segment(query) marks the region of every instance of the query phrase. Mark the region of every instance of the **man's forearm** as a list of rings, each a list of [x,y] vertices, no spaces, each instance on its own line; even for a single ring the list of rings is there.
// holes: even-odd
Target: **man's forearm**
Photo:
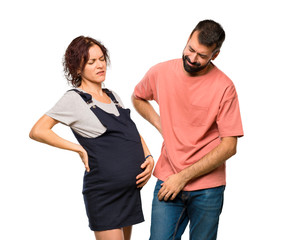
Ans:
[[[134,107],[139,114],[149,122],[162,134],[161,124],[160,117],[159,115],[148,101],[143,99],[137,98],[133,95],[132,96],[132,102],[134,106]]]
[[[183,170],[179,173],[186,184],[190,181],[208,173],[214,170],[221,165],[228,159],[234,155],[236,154],[237,138],[235,137],[227,137],[223,138],[221,143],[214,149],[197,162],[187,168]]]
[[[160,200],[164,199],[166,201],[170,200],[174,200],[179,193],[187,184],[189,182],[199,177],[212,171],[218,167],[222,164],[228,159],[236,153],[237,137],[225,137],[219,145],[205,156],[197,162],[178,173],[170,176],[162,183],[161,188],[158,193],[158,199]]]

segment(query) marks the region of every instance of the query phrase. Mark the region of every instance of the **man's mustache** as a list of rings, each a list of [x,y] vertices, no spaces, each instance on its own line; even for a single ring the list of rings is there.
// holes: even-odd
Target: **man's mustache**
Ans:
[[[201,64],[197,62],[191,62],[190,58],[187,56],[185,56],[185,60],[187,60],[190,64],[194,66],[199,67],[201,66]]]

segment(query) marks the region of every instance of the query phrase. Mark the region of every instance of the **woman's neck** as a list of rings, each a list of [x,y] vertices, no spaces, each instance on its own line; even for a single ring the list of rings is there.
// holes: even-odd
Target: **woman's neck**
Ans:
[[[78,87],[81,89],[85,91],[86,92],[99,95],[102,96],[103,96],[103,92],[101,83],[95,84],[97,83],[92,83],[82,82],[80,86]]]

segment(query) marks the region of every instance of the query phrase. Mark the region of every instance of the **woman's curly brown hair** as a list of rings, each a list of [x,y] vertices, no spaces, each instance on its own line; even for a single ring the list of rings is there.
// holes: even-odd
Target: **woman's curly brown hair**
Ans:
[[[90,37],[79,36],[72,41],[67,48],[66,52],[65,52],[63,64],[65,76],[68,81],[71,85],[75,87],[79,87],[81,84],[81,77],[79,73],[83,70],[89,58],[89,48],[95,44],[100,47],[101,51],[102,51],[107,65],[111,62],[108,55],[108,51],[102,43]]]

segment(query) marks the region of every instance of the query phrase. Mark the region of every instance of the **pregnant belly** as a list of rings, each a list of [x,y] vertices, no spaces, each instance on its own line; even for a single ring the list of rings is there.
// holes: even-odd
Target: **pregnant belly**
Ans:
[[[89,165],[91,170],[89,173],[85,173],[84,180],[84,189],[101,188],[105,189],[105,188],[113,190],[120,188],[130,187],[131,186],[136,185],[136,176],[144,170],[140,167],[144,160],[144,155],[141,143],[133,142],[124,142],[124,143],[110,147],[98,152],[92,156],[89,155]]]

